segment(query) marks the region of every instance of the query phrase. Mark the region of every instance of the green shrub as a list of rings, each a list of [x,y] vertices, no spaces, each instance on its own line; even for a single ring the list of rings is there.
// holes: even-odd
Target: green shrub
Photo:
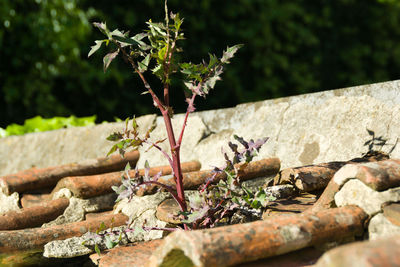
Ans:
[[[26,120],[23,125],[13,124],[8,125],[5,129],[0,128],[0,137],[3,137],[13,135],[22,135],[27,133],[36,132],[40,132],[54,130],[58,129],[79,126],[90,126],[95,124],[96,117],[95,115],[87,117],[78,118],[74,116],[66,117],[55,117],[46,119],[39,116],[34,117]]]

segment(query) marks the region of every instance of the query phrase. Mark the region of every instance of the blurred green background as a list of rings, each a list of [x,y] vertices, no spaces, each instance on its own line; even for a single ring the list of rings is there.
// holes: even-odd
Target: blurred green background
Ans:
[[[183,26],[187,40],[181,43],[185,51],[185,58],[195,63],[206,57],[209,52],[219,55],[226,46],[240,43],[245,44],[224,73],[223,80],[208,97],[197,102],[198,110],[228,107],[245,102],[391,80],[400,78],[400,6],[396,0],[323,0],[315,1],[305,0],[289,1],[267,0],[237,0],[225,1],[209,0],[187,1],[169,0],[169,9],[182,15],[185,19]],[[39,115],[46,117],[74,115],[78,117],[96,115],[98,121],[113,121],[114,117],[125,118],[129,116],[157,112],[148,95],[141,96],[142,84],[121,59],[113,62],[105,75],[102,69],[102,56],[105,49],[88,59],[87,54],[94,40],[104,37],[90,25],[94,21],[106,21],[109,28],[130,29],[132,33],[143,30],[148,19],[160,22],[163,18],[163,0],[97,0],[0,0],[0,128],[12,123],[21,123],[26,119]],[[172,104],[176,107],[175,112],[184,112],[185,106],[182,84],[175,82],[172,94]]]

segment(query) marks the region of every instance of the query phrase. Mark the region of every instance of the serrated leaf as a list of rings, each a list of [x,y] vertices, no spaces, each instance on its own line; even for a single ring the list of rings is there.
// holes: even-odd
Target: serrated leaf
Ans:
[[[124,37],[124,34],[120,31],[117,29],[116,29],[110,33],[111,36],[116,37]]]
[[[136,45],[136,46],[140,44],[139,42],[131,38],[128,38],[123,36],[113,35],[112,37],[119,42],[124,44],[131,45]]]
[[[108,53],[103,59],[104,67],[104,71],[105,73],[107,69],[114,58],[118,55],[119,51],[119,49],[114,52]]]
[[[142,72],[143,72],[147,71],[150,60],[150,56],[152,55],[148,54],[141,62],[138,62],[139,71]]]
[[[130,38],[138,42],[142,40],[144,38],[148,36],[148,34],[146,33],[139,33],[134,36]]]
[[[174,21],[175,32],[176,31],[178,32],[179,31],[181,26],[183,22],[183,19],[180,19],[179,13],[175,14],[172,16],[171,14],[171,17]]]
[[[107,23],[100,22],[102,23],[95,22],[92,24],[96,27],[104,34],[108,37],[110,38],[111,37],[110,32],[107,27],[106,24]]]
[[[165,26],[161,23],[153,23],[150,21],[145,23],[148,24],[151,32],[153,36],[159,36],[157,35],[165,36],[167,35],[165,31],[163,30],[166,30]]]
[[[242,44],[238,44],[231,47],[228,47],[226,51],[223,52],[223,57],[222,55],[221,62],[224,63],[229,63],[229,61],[234,55],[237,51],[239,49],[243,46]]]
[[[89,57],[97,51],[101,46],[104,41],[105,40],[98,41],[100,40],[95,40],[95,45],[91,46],[91,50],[89,51],[88,56]]]
[[[206,216],[209,209],[209,207],[203,207],[203,208],[197,211],[192,212],[192,213],[187,216],[187,219],[181,221],[184,223],[192,223],[196,221],[205,217]]]
[[[163,69],[161,64],[157,64],[156,67],[155,66],[152,70],[152,73],[161,79],[163,74]]]

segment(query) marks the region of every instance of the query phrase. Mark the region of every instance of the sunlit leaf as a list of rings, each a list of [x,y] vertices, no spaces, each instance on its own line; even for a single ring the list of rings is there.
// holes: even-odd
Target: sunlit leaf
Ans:
[[[104,67],[104,71],[105,73],[107,69],[111,63],[114,58],[118,55],[119,51],[119,49],[114,52],[108,53],[103,59]]]
[[[91,50],[89,51],[88,56],[89,57],[97,51],[101,46],[104,41],[105,40],[98,41],[100,40],[96,40],[95,43],[95,45],[93,46],[91,46]]]
[[[223,52],[223,57],[222,55],[221,62],[224,63],[229,63],[229,61],[234,55],[237,51],[239,49],[243,46],[242,44],[238,44],[231,47],[228,47],[226,51]]]
[[[138,62],[139,71],[142,72],[143,72],[147,71],[150,60],[150,56],[152,55],[148,54],[141,62]]]
[[[118,148],[117,144],[113,145],[112,147],[107,154],[107,156],[108,156],[116,151]]]
[[[97,244],[95,244],[95,252],[100,256],[101,256],[101,252]]]
[[[111,36],[116,40],[120,42],[121,43],[127,44],[130,45],[137,45],[141,44],[137,41],[133,39],[122,36],[116,35]]]
[[[115,132],[113,134],[109,135],[106,139],[106,140],[111,141],[117,141],[122,139],[123,137],[123,135],[121,133]]]
[[[111,37],[110,32],[107,27],[106,24],[107,23],[100,22],[102,23],[95,22],[92,24],[96,27],[104,34],[109,38]]]

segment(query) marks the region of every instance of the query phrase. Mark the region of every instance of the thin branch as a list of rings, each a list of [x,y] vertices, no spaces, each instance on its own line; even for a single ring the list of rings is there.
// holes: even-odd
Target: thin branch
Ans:
[[[177,144],[178,148],[179,148],[182,142],[184,132],[187,124],[187,120],[190,112],[190,107],[193,106],[194,101],[196,96],[194,93],[189,101],[187,110],[185,116],[184,121],[182,126],[181,131]]]
[[[172,228],[156,227],[147,227],[143,226],[143,228],[142,226],[143,230],[147,231],[156,230],[168,231],[171,232],[179,230],[178,228]]]
[[[186,211],[186,209],[183,209],[183,206],[187,206],[185,205],[187,204],[183,205],[183,201],[179,198],[179,196],[175,194],[174,189],[170,186],[164,184],[156,181],[145,181],[136,185],[138,187],[141,185],[148,185],[153,184],[161,187],[167,190],[179,205],[182,211]]]
[[[171,167],[172,169],[173,167],[173,162],[170,156],[159,146],[155,143],[151,142],[149,142],[146,140],[145,142],[150,145],[154,147],[160,151],[165,157],[168,161]]]
[[[141,72],[140,72],[132,58],[128,55],[124,48],[122,48],[120,44],[117,42],[115,42],[122,52],[124,57],[125,58],[126,58],[131,65],[135,72],[138,74],[142,81],[145,87],[151,95],[154,101],[157,105],[157,106],[160,110],[162,113],[165,109],[165,108],[163,104],[151,88],[147,81]]]

